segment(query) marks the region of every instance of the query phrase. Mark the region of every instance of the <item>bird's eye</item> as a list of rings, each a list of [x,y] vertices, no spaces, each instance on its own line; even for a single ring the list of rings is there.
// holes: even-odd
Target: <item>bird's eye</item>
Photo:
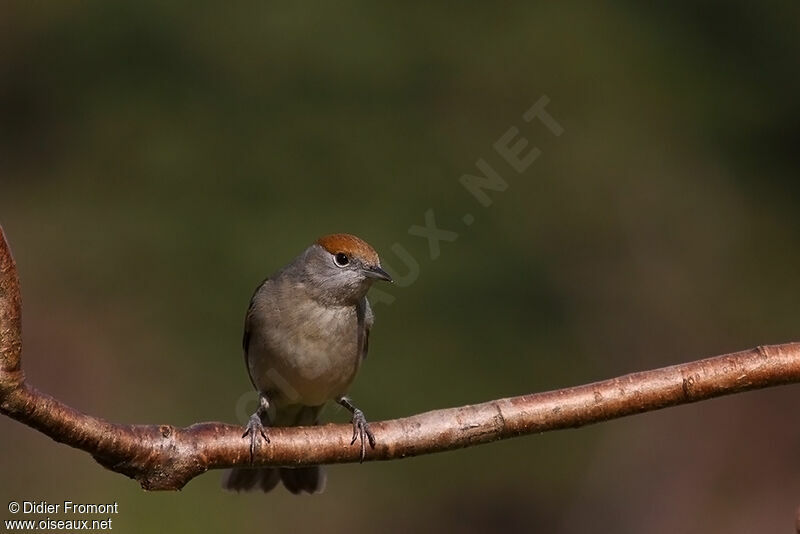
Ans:
[[[339,253],[335,255],[335,262],[338,266],[343,267],[347,266],[348,265],[350,261],[348,256],[344,253]]]

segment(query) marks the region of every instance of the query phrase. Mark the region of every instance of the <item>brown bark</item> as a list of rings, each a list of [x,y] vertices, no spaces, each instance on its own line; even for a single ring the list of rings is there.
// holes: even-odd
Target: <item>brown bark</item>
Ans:
[[[664,368],[636,373],[596,383],[460,407],[433,411],[401,419],[370,424],[378,441],[375,450],[368,450],[366,460],[389,460],[456,449],[527,434],[582,426],[621,417],[740,392],[800,381],[800,342],[759,348]],[[89,453],[103,466],[137,480],[147,490],[177,490],[206,470],[250,464],[249,440],[242,438],[242,427],[219,423],[203,423],[180,429],[167,425],[118,425],[78,411],[28,385],[21,369],[21,301],[16,270],[6,239],[0,227],[0,412],[61,442]],[[252,464],[262,466],[291,466],[359,462],[360,446],[350,446],[351,429],[350,425],[327,425],[318,427],[270,428],[271,443],[261,445]]]

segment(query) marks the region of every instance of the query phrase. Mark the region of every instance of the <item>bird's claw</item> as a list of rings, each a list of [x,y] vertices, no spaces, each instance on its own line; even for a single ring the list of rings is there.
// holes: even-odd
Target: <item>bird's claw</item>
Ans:
[[[360,461],[362,464],[366,456],[366,442],[369,442],[370,448],[374,449],[376,443],[375,438],[362,411],[358,409],[354,409],[352,422],[353,426],[353,436],[351,442],[351,446],[355,443],[357,439],[360,439],[361,452],[360,457]]]
[[[251,416],[242,437],[243,438],[250,436],[250,462],[253,462],[257,448],[258,448],[259,436],[263,438],[267,444],[271,442],[267,435],[266,430],[261,420],[260,416],[256,413]]]

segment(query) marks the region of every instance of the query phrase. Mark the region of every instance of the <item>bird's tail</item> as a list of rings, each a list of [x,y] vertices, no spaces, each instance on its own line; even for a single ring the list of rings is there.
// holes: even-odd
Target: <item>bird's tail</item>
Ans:
[[[270,492],[281,482],[291,494],[318,494],[324,491],[327,479],[325,471],[321,466],[312,466],[299,468],[235,468],[226,472],[222,481],[222,487],[227,490],[239,492],[246,491],[257,491]],[[319,413],[322,407],[297,406],[284,408],[277,413],[275,422],[272,426],[294,426],[317,425]]]
[[[301,468],[235,468],[226,472],[221,485],[227,490],[239,492],[244,491],[258,491],[269,492],[282,482],[288,491],[294,494],[318,494],[324,491],[326,484],[326,474],[321,465]]]

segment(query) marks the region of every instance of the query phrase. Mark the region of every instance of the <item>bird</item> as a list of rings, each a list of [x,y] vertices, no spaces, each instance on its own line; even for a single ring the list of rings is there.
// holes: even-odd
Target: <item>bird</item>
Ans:
[[[368,243],[352,234],[338,233],[321,237],[293,260],[261,283],[255,290],[246,313],[242,346],[247,372],[259,398],[258,408],[249,420],[242,438],[249,438],[251,462],[261,439],[269,443],[268,427],[317,425],[322,407],[333,400],[352,414],[353,435],[351,446],[359,439],[362,463],[366,455],[366,442],[374,449],[376,441],[364,414],[346,394],[369,350],[370,332],[374,323],[374,314],[366,296],[373,283],[379,281],[392,282],[392,277],[382,268],[379,255]],[[272,491],[280,482],[293,494],[319,494],[326,488],[326,474],[321,466],[297,468],[265,468],[243,467],[229,470],[223,478],[222,486],[229,491]]]

